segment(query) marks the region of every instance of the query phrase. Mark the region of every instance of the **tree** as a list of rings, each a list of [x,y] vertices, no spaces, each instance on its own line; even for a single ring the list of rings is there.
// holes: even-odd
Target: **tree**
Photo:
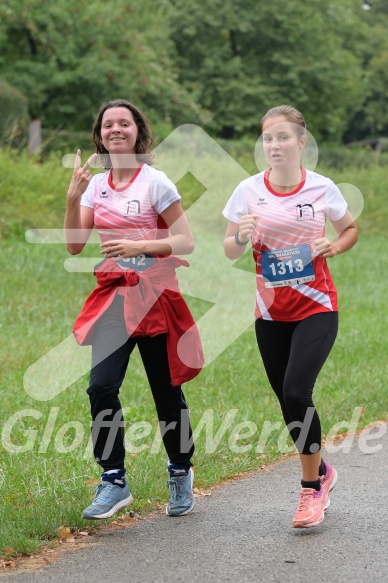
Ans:
[[[363,27],[367,32],[358,44],[362,58],[364,83],[366,88],[364,101],[362,105],[356,112],[345,137],[350,141],[371,136],[388,135],[388,105],[387,101],[388,79],[388,39],[387,35],[388,23],[388,6],[386,0],[371,0],[364,5],[363,18]]]
[[[165,35],[168,30],[168,5],[162,0],[156,5],[150,0],[145,0],[141,3],[129,3],[125,0],[116,0],[113,6],[103,0],[97,0],[92,3],[85,0],[69,0],[65,3],[43,3],[39,0],[4,0],[0,8],[1,15],[0,36],[0,72],[5,79],[29,97],[30,113],[32,117],[41,117],[45,126],[78,129],[89,129],[96,109],[102,101],[118,97],[126,98],[144,107],[150,117],[180,123],[188,111],[197,122],[201,121],[202,112],[187,92],[177,83],[170,54],[171,45]]]
[[[27,98],[14,88],[7,83],[0,79],[0,108],[1,112],[0,121],[0,143],[21,143],[26,139],[29,119],[28,114],[28,102]]]
[[[259,119],[270,107],[282,103],[294,105],[304,113],[310,130],[318,140],[358,139],[374,132],[388,132],[388,113],[386,102],[388,47],[388,10],[386,0],[329,0],[275,0],[215,0],[183,2],[179,0],[116,0],[114,4],[99,0],[69,0],[65,3],[50,3],[39,0],[2,0],[0,7],[0,76],[28,98],[30,117],[40,117],[45,127],[89,131],[96,110],[101,102],[118,97],[129,99],[144,109],[151,121],[174,126],[184,123],[197,123],[215,135],[227,138],[259,134]]]
[[[317,138],[338,138],[343,132],[351,110],[361,105],[363,98],[360,61],[353,49],[354,40],[350,31],[358,25],[359,15],[355,9],[356,1],[344,0],[338,3],[327,0],[311,0],[307,4],[296,0],[278,0],[272,3],[262,0],[207,0],[205,12],[201,0],[192,0],[189,8],[178,0],[171,0],[174,10],[172,36],[179,55],[179,79],[187,90],[193,93],[197,101],[213,112],[212,130],[226,137],[238,136],[248,132],[257,134],[259,118],[271,106],[285,102],[293,104],[305,113],[312,131]]]

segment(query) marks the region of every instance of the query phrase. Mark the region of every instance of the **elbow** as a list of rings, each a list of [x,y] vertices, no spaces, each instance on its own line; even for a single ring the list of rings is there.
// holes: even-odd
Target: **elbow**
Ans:
[[[193,238],[192,238],[188,241],[187,254],[192,254],[195,248],[195,242]]]
[[[240,258],[244,253],[245,251],[245,247],[235,248],[232,247],[225,243],[224,248],[224,253],[226,257],[230,260],[236,260]]]
[[[164,253],[167,255],[173,255],[177,254],[182,255],[189,255],[193,253],[195,247],[195,243],[193,237],[186,237],[181,239],[178,241],[170,241],[164,245]],[[146,245],[143,249],[142,253],[148,253],[152,254],[155,253],[159,253],[153,249],[151,250]]]
[[[233,253],[232,253],[228,250],[224,248],[224,254],[229,260],[233,260],[237,258],[237,256]]]
[[[66,248],[69,254],[74,256],[80,254],[83,248],[84,247],[76,244],[67,243],[69,244],[66,244]]]
[[[356,225],[354,228],[353,226],[352,233],[353,237],[352,238],[352,242],[351,247],[352,247],[358,242],[359,236],[358,229]]]
[[[184,249],[183,254],[188,255],[192,254],[195,248],[195,242],[193,237],[191,235],[190,237],[186,237],[184,244]]]
[[[227,240],[225,238],[224,245],[224,254],[227,258],[231,260],[236,259],[236,250],[230,247]]]

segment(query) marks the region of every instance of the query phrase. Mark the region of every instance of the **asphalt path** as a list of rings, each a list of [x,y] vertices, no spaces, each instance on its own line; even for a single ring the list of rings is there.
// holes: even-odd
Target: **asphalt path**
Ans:
[[[335,443],[336,451],[324,452],[324,456],[338,471],[338,482],[330,496],[331,505],[321,526],[308,529],[292,529],[291,522],[297,504],[300,485],[299,460],[294,456],[257,473],[227,483],[212,491],[211,496],[198,497],[193,512],[186,517],[174,518],[159,514],[123,530],[106,530],[92,537],[86,546],[61,554],[58,560],[33,571],[20,572],[16,569],[3,576],[15,583],[44,583],[48,582],[103,583],[115,581],[137,583],[251,582],[286,583],[388,583],[388,471],[388,435],[386,423],[370,432],[368,439],[354,438],[353,444],[345,450],[346,442]]]

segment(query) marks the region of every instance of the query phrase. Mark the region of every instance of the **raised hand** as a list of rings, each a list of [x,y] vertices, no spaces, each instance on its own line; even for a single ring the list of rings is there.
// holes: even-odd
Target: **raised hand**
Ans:
[[[81,164],[81,151],[79,148],[76,153],[74,168],[68,191],[68,198],[74,198],[79,199],[85,191],[92,177],[89,168],[92,163],[96,159],[97,155],[96,153],[91,156],[82,167]]]

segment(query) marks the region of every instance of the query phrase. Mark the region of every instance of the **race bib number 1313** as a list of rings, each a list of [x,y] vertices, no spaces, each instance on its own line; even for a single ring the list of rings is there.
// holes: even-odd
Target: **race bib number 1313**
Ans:
[[[265,282],[265,287],[270,288],[288,286],[313,281],[315,277],[311,254],[310,245],[306,244],[293,247],[269,251],[264,252],[261,257],[262,272]]]

